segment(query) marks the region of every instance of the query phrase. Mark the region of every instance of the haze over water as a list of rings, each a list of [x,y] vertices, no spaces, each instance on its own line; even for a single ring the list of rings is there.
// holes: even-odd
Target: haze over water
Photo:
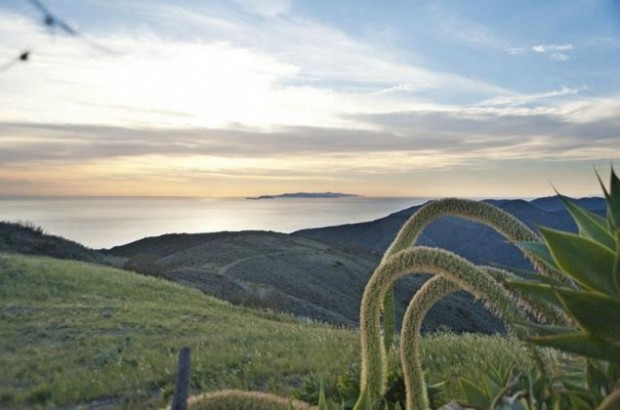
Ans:
[[[248,200],[241,198],[173,198],[125,197],[0,197],[0,220],[30,222],[43,228],[47,233],[64,237],[93,248],[106,248],[131,242],[145,237],[173,233],[189,233],[250,230],[269,230],[288,233],[301,229],[360,222],[377,219],[406,208],[426,202],[430,198],[335,198]]]

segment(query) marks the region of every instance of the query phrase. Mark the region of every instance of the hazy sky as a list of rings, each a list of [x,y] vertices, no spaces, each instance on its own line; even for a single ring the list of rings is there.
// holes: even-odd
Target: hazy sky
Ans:
[[[49,31],[41,24],[41,15],[28,1],[4,0],[0,5],[0,67],[7,65],[22,50],[33,49],[31,61],[0,70],[0,195],[171,195],[238,196],[295,191],[335,191],[384,196],[535,196],[553,194],[550,183],[569,196],[600,193],[592,168],[607,176],[610,160],[620,169],[620,5],[614,0],[415,1],[411,0],[232,0],[192,1],[48,0],[43,3],[83,34],[80,39]]]

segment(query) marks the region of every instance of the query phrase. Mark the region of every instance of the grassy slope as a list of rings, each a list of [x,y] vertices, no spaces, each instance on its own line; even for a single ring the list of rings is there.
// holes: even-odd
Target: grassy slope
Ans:
[[[128,407],[162,404],[154,399],[172,389],[178,349],[186,344],[192,347],[192,379],[194,391],[226,387],[264,389],[284,393],[305,374],[331,372],[344,367],[357,359],[358,337],[354,332],[296,321],[288,317],[257,313],[210,298],[198,291],[162,280],[89,264],[47,258],[0,255],[0,370],[0,407],[19,404],[28,405],[47,402],[62,405],[91,402],[97,399],[121,397],[134,403]]]
[[[0,408],[62,407],[80,404],[108,403],[127,408],[144,408],[161,406],[168,400],[173,387],[178,348],[188,345],[192,348],[192,389],[194,393],[226,387],[262,390],[286,394],[299,385],[304,375],[315,374],[330,378],[344,374],[351,363],[357,362],[359,355],[358,333],[350,330],[338,329],[285,316],[258,312],[234,306],[207,296],[196,290],[162,280],[91,264],[47,258],[0,254],[0,404]],[[476,378],[485,371],[485,365],[503,360],[527,363],[522,346],[497,336],[439,334],[427,337],[424,347],[425,367],[429,369],[431,381],[449,380],[449,397],[453,397],[458,375]]]

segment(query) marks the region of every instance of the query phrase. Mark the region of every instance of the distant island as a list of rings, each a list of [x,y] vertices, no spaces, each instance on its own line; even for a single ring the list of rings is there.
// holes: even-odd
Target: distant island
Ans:
[[[298,192],[296,193],[287,193],[276,195],[263,195],[256,197],[246,197],[246,199],[255,200],[269,199],[290,198],[343,198],[360,197],[359,195],[342,193],[324,192],[320,193],[304,192]]]

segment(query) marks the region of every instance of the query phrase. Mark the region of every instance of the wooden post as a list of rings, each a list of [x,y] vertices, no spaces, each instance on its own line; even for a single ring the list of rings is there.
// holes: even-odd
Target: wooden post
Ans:
[[[187,401],[189,389],[190,364],[191,358],[190,347],[183,347],[179,353],[177,376],[172,406],[172,410],[187,410]]]

